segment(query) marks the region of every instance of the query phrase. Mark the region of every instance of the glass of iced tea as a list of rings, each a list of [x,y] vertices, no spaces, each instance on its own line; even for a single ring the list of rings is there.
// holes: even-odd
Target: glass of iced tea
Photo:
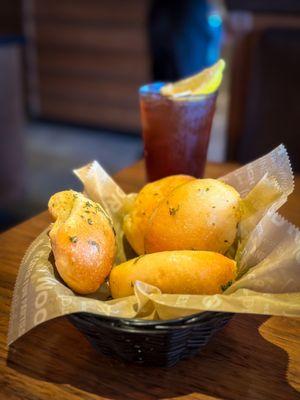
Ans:
[[[148,180],[151,181],[170,175],[179,174],[188,174],[197,177],[203,177],[206,161],[211,128],[214,114],[217,95],[217,91],[211,94],[203,95],[185,95],[175,98],[166,96],[161,94],[160,89],[166,84],[158,82],[142,86],[139,91],[140,97],[141,116],[144,145],[144,151]]]

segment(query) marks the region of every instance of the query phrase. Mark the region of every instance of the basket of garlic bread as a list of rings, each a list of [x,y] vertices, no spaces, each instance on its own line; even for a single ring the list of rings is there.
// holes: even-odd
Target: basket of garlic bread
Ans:
[[[223,292],[235,280],[237,272],[235,260],[225,255],[236,239],[238,225],[241,213],[240,196],[233,187],[215,179],[196,179],[190,176],[176,175],[146,184],[130,204],[125,202],[123,224],[124,238],[137,256],[115,266],[116,242],[112,220],[100,204],[95,203],[82,194],[70,190],[57,193],[50,198],[49,211],[55,221],[49,233],[56,267],[61,279],[77,294],[89,294],[95,292],[107,279],[109,291],[113,299],[125,298],[134,294],[135,283],[139,281],[158,288],[164,294],[201,294],[212,295]],[[80,330],[88,336],[92,343],[112,354],[124,356],[127,360],[162,365],[170,365],[204,345],[215,332],[228,321],[230,315],[222,313],[208,313],[181,320],[164,322],[143,321],[137,325],[128,319],[125,323],[93,317],[93,327],[89,316],[76,315],[70,318]]]
[[[282,145],[269,154],[219,179],[200,179],[185,175],[170,176],[144,185],[138,193],[125,194],[96,161],[74,172],[84,184],[84,193],[68,190],[54,194],[50,199],[48,206],[53,222],[35,241],[26,253],[21,265],[15,289],[9,336],[11,342],[21,335],[20,321],[24,321],[23,333],[36,325],[58,316],[67,315],[70,320],[87,338],[95,348],[106,354],[145,365],[169,366],[198,352],[230,319],[234,313],[249,313],[299,316],[300,280],[296,269],[299,231],[276,213],[293,189],[293,178],[286,151]],[[42,306],[29,314],[30,304]],[[40,298],[47,299],[42,305]]]

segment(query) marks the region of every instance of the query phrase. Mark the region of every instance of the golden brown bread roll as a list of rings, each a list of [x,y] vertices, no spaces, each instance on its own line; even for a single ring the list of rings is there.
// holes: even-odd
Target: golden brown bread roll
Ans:
[[[69,287],[76,292],[82,294],[87,294],[96,291],[109,274],[113,264],[115,253],[115,236],[109,216],[108,216],[100,205],[90,200],[80,193],[71,190],[59,192],[55,194],[50,198],[48,206],[51,214],[56,221],[49,233],[56,266],[59,273],[62,278]]]
[[[225,253],[234,242],[237,232],[237,228],[240,217],[240,195],[233,187],[215,179],[196,179],[180,186],[173,190],[155,209],[147,226],[144,238],[145,253],[150,253],[169,250],[204,250]]]
[[[157,206],[169,193],[177,187],[185,183],[194,179],[193,177],[186,175],[173,175],[175,176],[170,176],[145,185],[134,200],[132,208],[128,214],[124,216],[123,229],[128,241],[137,254],[144,254],[144,237],[150,217]]]
[[[110,275],[110,289],[113,297],[116,298],[129,296],[134,293],[134,285],[135,281],[139,280],[157,287],[164,293],[173,294],[206,294],[208,295],[220,293],[228,287],[236,277],[236,262],[218,253],[203,251],[166,251],[141,256],[121,264],[113,268]]]
[[[204,250],[225,253],[234,242],[237,232],[237,227],[241,217],[240,205],[241,201],[239,193],[231,186],[215,179],[197,179],[187,176],[179,175],[165,178],[147,185],[140,191],[124,218],[123,228],[128,241],[137,253],[141,254],[172,250]]]

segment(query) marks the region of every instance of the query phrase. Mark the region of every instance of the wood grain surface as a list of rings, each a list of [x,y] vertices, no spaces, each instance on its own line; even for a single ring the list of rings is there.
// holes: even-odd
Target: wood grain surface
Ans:
[[[287,372],[287,379],[291,386],[300,392],[300,319],[295,319],[283,317],[271,317],[262,324],[259,329],[260,334],[267,340],[285,350],[289,356],[289,362]]]
[[[64,318],[55,319],[35,328],[17,341],[8,350],[6,340],[10,306],[13,288],[20,261],[28,245],[49,222],[49,215],[45,212],[0,235],[0,399],[26,399],[30,400],[59,399],[113,399],[117,400],[184,399],[195,400],[228,399],[279,400],[300,399],[299,386],[300,373],[299,369],[300,323],[294,319],[245,315],[238,315],[220,332],[216,336],[204,350],[192,359],[183,361],[172,368],[150,368],[126,364],[97,353],[80,333]],[[117,174],[116,179],[126,191],[134,191],[141,187],[145,180],[143,165],[141,162]],[[298,206],[300,199],[300,176],[296,180],[296,191],[281,212],[295,224],[300,224],[300,218]],[[207,176],[217,177],[235,168],[234,164],[210,164],[207,169]]]

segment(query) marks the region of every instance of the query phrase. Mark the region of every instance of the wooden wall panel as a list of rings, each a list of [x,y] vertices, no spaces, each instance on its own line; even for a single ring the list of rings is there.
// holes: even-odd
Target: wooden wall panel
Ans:
[[[21,0],[1,0],[0,5],[0,36],[18,35],[22,35],[21,20]]]
[[[124,104],[133,108],[138,107],[138,86],[127,81],[119,82],[104,80],[101,78],[89,78],[78,80],[77,76],[51,75],[42,74],[40,78],[40,88],[42,96],[55,96],[67,99],[71,99],[78,96],[81,99],[85,99],[90,102],[100,103],[98,104],[106,103],[112,107]]]
[[[96,23],[120,25],[138,25],[142,28],[144,28],[145,16],[145,5],[148,6],[144,0],[50,0],[36,0],[34,12],[34,16],[39,20],[52,20],[76,23],[87,23],[89,24]]]
[[[87,24],[83,25],[71,24],[73,23],[66,24],[62,22],[50,21],[36,21],[35,35],[37,46],[40,47],[80,49],[99,51],[112,51],[129,53],[141,53],[145,52],[146,41],[139,28],[127,26],[120,27],[118,26],[91,26]]]
[[[147,0],[40,0],[27,0],[24,14],[28,46],[28,66],[27,71],[29,83],[29,103],[32,113],[37,116],[69,122],[135,132],[140,131],[140,122],[138,100],[138,87],[150,80],[150,67],[147,41],[146,22],[149,4]]]
[[[133,58],[132,54],[127,54],[123,52],[100,51],[102,52],[87,51],[84,49],[69,49],[49,48],[44,45],[39,47],[37,54],[39,62],[39,69],[42,74],[55,73],[59,73],[63,75],[69,75],[85,77],[88,76],[94,76],[115,81],[122,81],[126,80],[138,84],[149,78],[146,72],[148,68],[148,55],[146,51]]]
[[[71,99],[66,99],[62,97],[52,96],[42,94],[41,99],[40,110],[43,117],[58,120],[65,122],[71,122],[85,125],[107,127],[112,127],[121,131],[130,130],[137,125],[136,116],[136,109],[128,107],[124,104],[121,106],[114,105],[114,108],[106,102],[90,102],[85,99],[83,100],[78,97]]]

